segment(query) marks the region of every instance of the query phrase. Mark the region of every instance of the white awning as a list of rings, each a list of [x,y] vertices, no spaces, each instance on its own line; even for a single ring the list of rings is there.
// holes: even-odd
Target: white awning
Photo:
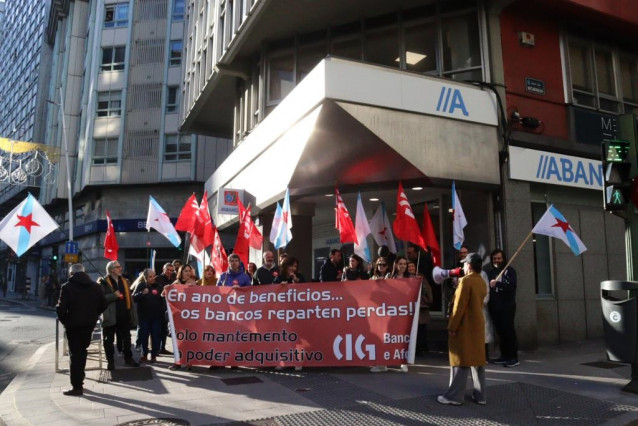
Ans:
[[[217,193],[220,188],[244,189],[256,211],[270,207],[284,195],[287,186],[293,195],[331,192],[335,186],[375,185],[404,180],[447,181],[451,179],[499,185],[497,114],[494,96],[473,86],[335,58],[327,58],[320,63],[234,151],[206,182],[214,222],[222,228],[235,220],[236,216],[216,214]]]

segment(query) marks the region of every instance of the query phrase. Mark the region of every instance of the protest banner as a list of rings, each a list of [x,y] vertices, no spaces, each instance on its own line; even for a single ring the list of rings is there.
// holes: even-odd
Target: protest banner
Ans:
[[[418,321],[418,303],[421,287],[419,278],[340,282],[339,283],[270,285],[238,288],[176,285],[166,286],[166,297],[172,329],[174,351],[177,364],[228,366],[352,366],[395,365],[413,363]]]

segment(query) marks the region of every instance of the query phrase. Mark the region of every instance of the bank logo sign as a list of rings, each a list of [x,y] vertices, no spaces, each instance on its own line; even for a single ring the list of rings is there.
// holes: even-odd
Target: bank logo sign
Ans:
[[[510,146],[509,151],[510,178],[514,179],[551,184],[597,190],[602,190],[603,180],[602,164],[600,161],[519,147]]]
[[[454,114],[457,109],[466,117],[469,116],[468,111],[464,102],[461,90],[444,86],[443,86],[440,93],[436,109],[436,111],[441,112],[445,112],[450,114]]]

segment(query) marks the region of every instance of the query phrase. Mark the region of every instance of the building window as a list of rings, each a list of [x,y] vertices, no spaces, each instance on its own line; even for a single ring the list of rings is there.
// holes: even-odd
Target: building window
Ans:
[[[269,75],[268,80],[268,88],[267,105],[270,106],[277,104],[291,92],[295,86],[295,56],[291,53],[270,58],[268,70]]]
[[[552,276],[551,251],[549,237],[544,235],[534,234],[533,244],[534,248],[535,280],[536,295],[544,297],[553,296]],[[537,224],[547,209],[547,205],[542,202],[534,202],[531,204],[532,210],[532,222]]]
[[[635,58],[624,56],[620,58],[620,76],[622,84],[622,97],[624,104],[624,109],[625,113],[631,113],[638,114],[638,60]]]
[[[122,95],[121,91],[110,91],[108,92],[98,92],[97,107],[97,117],[117,117],[121,115],[121,99]]]
[[[441,39],[443,43],[442,55],[443,59],[443,70],[442,75],[458,81],[471,80],[482,80],[482,67],[479,31],[477,13],[472,13],[442,19]]]
[[[174,22],[177,21],[183,21],[184,19],[185,4],[184,0],[174,0],[173,2],[172,19]]]
[[[165,137],[164,161],[168,162],[185,161],[191,159],[192,145],[190,135],[167,134]]]
[[[178,95],[179,91],[179,86],[167,86],[167,91],[166,112],[168,113],[177,112],[179,105]]]
[[[126,46],[119,46],[117,47],[104,47],[102,50],[102,61],[100,71],[112,71],[123,70],[125,65],[125,58]]]
[[[182,40],[170,40],[169,66],[180,66],[181,64],[182,56],[183,44]]]
[[[105,6],[105,11],[104,28],[109,28],[126,27],[128,24],[128,19],[129,3],[120,3],[118,4],[111,4]]]
[[[638,74],[637,57],[627,52],[621,51],[613,47],[601,45],[592,41],[568,35],[566,62],[569,66],[569,73],[571,85],[571,102],[576,105],[613,113],[635,113],[638,109]]]
[[[118,161],[118,139],[111,139],[105,138],[103,139],[95,139],[93,152],[92,163],[96,165],[116,164]]]

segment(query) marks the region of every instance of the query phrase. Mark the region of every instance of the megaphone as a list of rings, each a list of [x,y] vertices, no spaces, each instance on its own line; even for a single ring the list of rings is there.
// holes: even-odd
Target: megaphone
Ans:
[[[464,276],[463,268],[457,268],[446,270],[439,267],[434,267],[432,273],[433,279],[436,284],[441,284],[445,280],[449,278],[456,278]]]

